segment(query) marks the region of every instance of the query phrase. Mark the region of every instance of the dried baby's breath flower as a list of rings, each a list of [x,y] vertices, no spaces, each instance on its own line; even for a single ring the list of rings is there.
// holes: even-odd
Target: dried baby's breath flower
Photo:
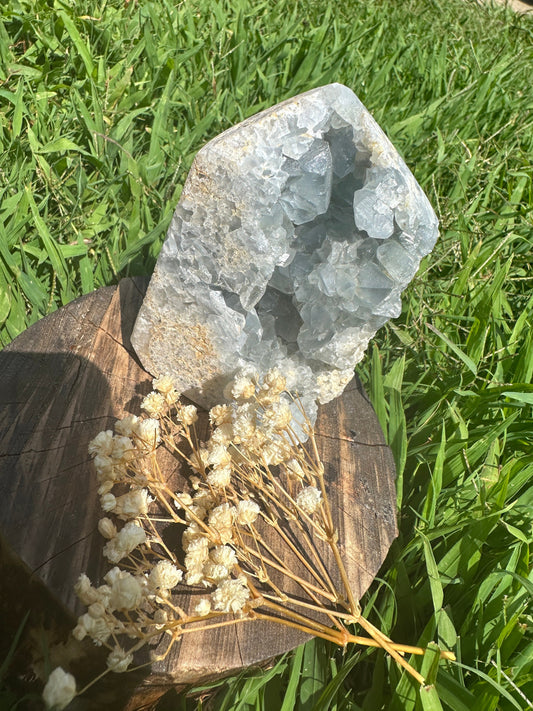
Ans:
[[[123,460],[129,460],[133,453],[135,447],[133,442],[128,436],[120,435],[114,435],[112,442],[112,447],[111,456],[113,459],[118,461]]]
[[[194,495],[193,500],[194,504],[199,506],[207,510],[211,510],[215,506],[216,500],[213,495],[210,491],[204,489],[200,491]]]
[[[136,426],[134,434],[137,439],[141,449],[147,452],[155,449],[160,442],[160,429],[159,420],[152,418],[148,418],[138,422]]]
[[[167,404],[164,395],[158,392],[151,392],[141,401],[141,408],[147,412],[150,417],[154,418],[158,418],[165,412]]]
[[[211,436],[210,441],[211,442],[226,446],[233,440],[234,434],[233,425],[230,423],[223,423],[214,430]]]
[[[204,578],[203,565],[192,565],[187,567],[185,579],[187,585],[194,586],[204,582]]]
[[[277,368],[271,368],[265,375],[263,379],[262,388],[260,389],[273,393],[280,394],[285,391],[287,382],[285,376],[283,376]]]
[[[188,405],[182,407],[178,409],[176,417],[179,422],[186,426],[190,426],[195,423],[198,419],[197,408],[193,405]]]
[[[256,388],[256,384],[253,377],[245,375],[237,375],[226,392],[229,392],[231,398],[237,400],[248,400],[254,396]]]
[[[260,511],[259,505],[255,502],[248,500],[242,500],[237,504],[236,511],[236,518],[238,523],[242,525],[250,525],[254,523],[258,516]]]
[[[216,427],[220,427],[224,424],[229,424],[232,420],[232,409],[229,405],[225,404],[220,404],[222,405],[217,405],[210,410],[209,415],[210,420],[211,424]]]
[[[210,511],[209,518],[209,525],[214,528],[231,526],[235,516],[235,507],[226,501],[225,503],[221,504]]]
[[[42,694],[45,705],[50,709],[54,709],[57,711],[62,711],[72,700],[76,694],[76,685],[75,678],[70,674],[64,671],[61,667],[57,667],[50,675],[46,684]]]
[[[214,529],[220,539],[221,543],[229,543],[232,539],[232,529],[236,511],[235,507],[226,502],[226,503],[220,505],[210,511],[208,520],[210,528]]]
[[[244,579],[232,579],[224,580],[211,595],[214,608],[217,610],[228,613],[230,612],[235,613],[240,612],[250,597],[250,591]]]
[[[98,523],[98,529],[101,535],[105,538],[109,540],[113,538],[117,535],[117,529],[115,525],[111,519],[105,517],[100,519]]]
[[[228,579],[230,576],[230,570],[225,566],[221,564],[217,564],[210,560],[208,560],[203,567],[203,576],[211,582],[217,584],[224,580]]]
[[[96,454],[94,461],[94,465],[98,476],[98,481],[103,481],[108,479],[113,480],[114,476],[114,465],[115,463],[112,458],[108,455]]]
[[[174,390],[174,383],[172,377],[168,375],[164,375],[157,378],[152,379],[152,386],[154,390],[164,395],[165,395]]]
[[[207,513],[205,508],[193,502],[191,505],[186,508],[185,513],[185,517],[187,521],[194,522],[205,519]]]
[[[274,404],[273,404],[263,412],[263,422],[267,427],[271,427],[276,430],[283,430],[292,422],[292,412],[288,403],[286,402],[279,402]]]
[[[125,571],[119,571],[119,573],[113,580],[111,587],[110,606],[115,610],[133,610],[139,606],[143,597],[143,592],[141,583],[136,577]]]
[[[169,590],[173,588],[182,580],[183,572],[177,568],[174,564],[166,560],[160,560],[151,571],[148,577],[148,583],[150,588],[157,589]]]
[[[128,522],[117,534],[114,538],[108,541],[104,547],[103,552],[105,557],[112,563],[117,563],[123,558],[128,555],[137,547],[146,541],[146,533],[142,527],[134,522]]]
[[[195,616],[201,616],[199,617],[207,616],[211,611],[211,607],[212,607],[210,599],[204,597],[199,600],[193,608],[192,613]]]
[[[82,573],[74,586],[74,591],[75,593],[82,603],[88,606],[98,600],[98,594],[96,590],[92,585],[90,580],[86,574]]]
[[[297,480],[301,480],[305,477],[305,473],[299,460],[294,458],[292,458],[285,462],[285,466],[290,478]]]
[[[192,521],[189,525],[185,530],[182,535],[182,546],[184,551],[188,551],[189,547],[194,540],[203,539],[205,535],[205,530],[196,521]]]
[[[231,456],[227,449],[224,445],[215,443],[208,448],[208,457],[207,462],[209,466],[218,467],[223,467],[231,465]]]
[[[234,438],[237,443],[242,442],[246,442],[253,434],[255,430],[256,412],[255,407],[253,403],[245,403],[236,408],[233,424]]]
[[[113,509],[103,509],[106,510],[111,510],[122,519],[126,520],[135,518],[148,512],[149,503],[154,500],[146,489],[135,489],[121,496],[117,497]],[[109,494],[105,496],[111,496]]]
[[[115,482],[111,479],[107,479],[101,483],[97,490],[97,494],[101,496],[105,494],[105,493],[109,493],[113,488],[115,484]]]
[[[133,661],[133,654],[129,654],[117,645],[108,656],[106,662],[109,669],[117,673],[121,673],[126,671]]]
[[[100,602],[95,602],[88,606],[87,612],[92,618],[97,619],[105,617],[106,613],[106,609],[104,605]]]
[[[88,636],[92,639],[96,646],[100,646],[106,643],[114,629],[109,624],[108,620],[101,617],[97,618],[92,617],[88,612],[78,618],[77,624],[72,633],[73,637],[79,641],[81,641]]]
[[[217,466],[207,475],[207,482],[216,490],[224,489],[230,485],[232,470],[231,466],[227,465],[228,466]]]
[[[175,493],[174,504],[177,509],[182,509],[186,506],[188,507],[192,505],[193,501],[192,497],[187,492]]]
[[[115,424],[115,431],[119,434],[130,437],[135,434],[139,421],[139,417],[133,415],[129,415],[122,419],[118,420]]]
[[[165,399],[168,406],[175,406],[178,402],[180,398],[180,396],[178,392],[174,389],[166,393],[165,394]]]
[[[184,541],[184,548],[189,556],[195,557],[197,561],[203,563],[206,561],[209,554],[209,539],[205,536],[205,532],[202,528],[203,534],[194,538],[186,543]]]
[[[192,453],[189,459],[191,466],[194,470],[198,472],[203,473],[208,464],[209,453],[207,447],[199,447],[196,451]]]
[[[286,378],[280,374],[279,370],[275,368],[267,372],[259,388],[257,389],[256,396],[257,401],[261,406],[266,407],[279,402],[280,396],[286,389]]]
[[[115,496],[111,493],[106,493],[101,496],[100,503],[101,507],[104,512],[110,512],[115,510],[117,500]]]
[[[89,442],[88,449],[90,455],[93,456],[99,455],[110,456],[113,448],[113,432],[110,430],[99,432],[94,439]]]
[[[267,466],[276,466],[280,464],[291,456],[290,448],[282,441],[270,441],[261,448],[261,456],[263,463]]]
[[[299,506],[306,514],[312,514],[316,512],[320,505],[322,498],[320,490],[312,486],[310,486],[303,489],[298,495],[296,499],[297,506]]]
[[[225,566],[226,568],[231,569],[237,562],[237,557],[233,548],[227,545],[217,546],[212,549],[209,554],[210,558],[214,563]]]

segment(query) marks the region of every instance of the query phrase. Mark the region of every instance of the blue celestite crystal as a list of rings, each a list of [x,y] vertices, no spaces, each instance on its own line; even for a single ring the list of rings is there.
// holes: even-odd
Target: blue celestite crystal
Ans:
[[[308,92],[252,117],[215,138],[198,153],[183,190],[134,329],[132,342],[145,368],[155,375],[172,374],[179,390],[201,405],[210,406],[222,400],[222,389],[236,371],[250,369],[262,372],[276,365],[287,378],[289,387],[299,393],[312,417],[318,402],[326,402],[341,393],[377,329],[401,311],[400,294],[415,274],[422,257],[432,249],[438,234],[438,222],[427,198],[395,149],[351,89],[335,83]]]

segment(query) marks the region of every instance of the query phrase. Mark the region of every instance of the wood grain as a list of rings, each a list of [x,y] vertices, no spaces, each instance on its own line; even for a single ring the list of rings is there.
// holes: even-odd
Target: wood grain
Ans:
[[[82,571],[98,584],[107,568],[102,556],[102,540],[95,528],[101,516],[94,473],[87,453],[87,444],[100,430],[112,428],[115,420],[129,413],[138,413],[142,397],[151,390],[151,376],[142,369],[128,340],[146,287],[146,280],[125,279],[117,287],[104,288],[75,301],[37,323],[0,353],[0,574],[3,582],[0,597],[0,626],[13,632],[28,607],[34,610],[28,630],[40,625],[56,628],[56,638],[64,636],[73,617],[83,612],[71,589]],[[355,378],[341,397],[320,409],[316,429],[347,570],[356,597],[360,598],[377,573],[396,534],[394,466],[374,412],[359,381]],[[117,678],[117,700],[112,703],[112,680],[106,686],[109,708],[137,708],[160,695],[172,685],[184,685],[234,672],[250,665],[259,664],[304,642],[306,635],[274,623],[252,621],[215,631],[186,635],[165,660],[146,668],[143,675],[125,683],[126,674]],[[178,471],[171,473],[178,487],[180,475]],[[335,568],[324,553],[328,567]]]

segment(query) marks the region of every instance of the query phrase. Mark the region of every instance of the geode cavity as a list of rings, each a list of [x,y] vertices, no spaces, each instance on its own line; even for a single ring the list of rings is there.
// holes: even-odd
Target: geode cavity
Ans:
[[[210,406],[222,400],[222,388],[237,370],[249,368],[261,372],[278,365],[292,389],[298,391],[311,415],[316,401],[325,402],[340,394],[378,327],[401,312],[400,295],[417,270],[421,258],[431,250],[437,237],[437,220],[427,198],[394,147],[352,91],[343,85],[333,84],[307,92],[252,117],[216,137],[199,152],[190,171],[135,325],[132,342],[145,368],[154,375],[172,374],[179,390],[201,405]]]

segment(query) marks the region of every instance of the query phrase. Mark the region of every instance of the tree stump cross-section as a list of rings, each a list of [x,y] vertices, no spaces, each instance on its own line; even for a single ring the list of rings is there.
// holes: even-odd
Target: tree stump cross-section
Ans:
[[[26,613],[31,610],[15,671],[23,680],[31,679],[30,662],[40,670],[39,651],[35,649],[35,640],[44,629],[59,664],[71,663],[74,673],[96,674],[102,664],[102,655],[88,645],[72,645],[66,639],[76,617],[85,611],[73,593],[73,585],[83,571],[98,585],[110,566],[102,556],[103,540],[96,529],[101,514],[95,473],[87,449],[88,442],[101,430],[113,428],[115,420],[130,414],[139,414],[141,400],[151,389],[151,375],[143,370],[128,340],[148,281],[141,279],[125,279],[117,286],[103,288],[77,300],[33,325],[0,353],[0,624],[7,647]],[[341,397],[321,407],[315,428],[346,569],[356,598],[360,598],[374,579],[396,534],[394,464],[375,415],[359,381],[355,377]],[[142,672],[109,676],[79,708],[140,708],[174,686],[184,686],[234,673],[288,651],[309,638],[303,633],[275,623],[255,620],[214,630],[185,635],[162,662],[147,663]],[[333,563],[325,557],[326,568]]]

